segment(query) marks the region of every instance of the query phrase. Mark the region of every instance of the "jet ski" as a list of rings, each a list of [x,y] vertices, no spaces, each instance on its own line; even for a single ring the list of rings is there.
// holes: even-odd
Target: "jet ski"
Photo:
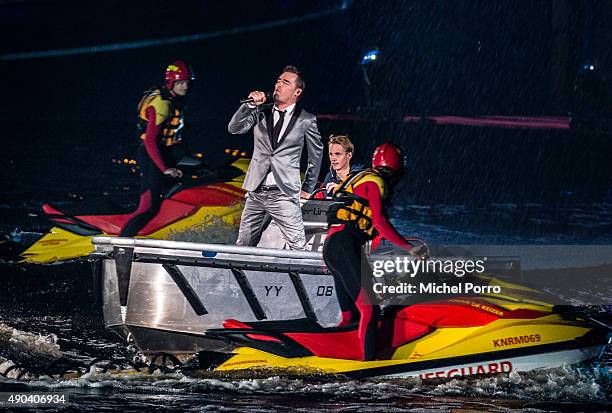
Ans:
[[[271,226],[265,232],[269,243],[256,247],[111,237],[93,238],[99,265],[94,267],[106,327],[115,332],[148,356],[166,354],[188,361],[180,369],[204,370],[219,374],[254,375],[342,375],[350,377],[396,377],[445,378],[457,376],[506,373],[575,364],[598,357],[609,341],[610,321],[586,312],[580,307],[553,305],[551,296],[512,282],[500,270],[460,280],[484,287],[501,287],[502,293],[457,294],[444,296],[413,296],[401,307],[385,301],[378,327],[377,360],[359,361],[357,325],[336,327],[341,317],[334,282],[323,262],[320,251],[325,230],[326,200],[307,200],[302,207],[310,251],[293,251],[284,248],[282,235]],[[379,249],[372,259],[385,257]],[[496,289],[480,288],[484,292]]]
[[[229,164],[212,171],[198,168],[198,173],[171,188],[162,203],[160,211],[139,233],[139,237],[162,239],[168,239],[171,235],[208,222],[224,222],[232,226],[238,226],[245,192],[241,187],[249,163],[249,159],[241,158]],[[89,255],[94,249],[91,241],[94,236],[116,236],[122,227],[132,217],[132,212],[118,213],[116,207],[113,212],[103,210],[98,206],[92,211],[71,211],[69,207],[60,208],[51,204],[43,204],[42,209],[44,216],[54,224],[44,235],[19,254],[22,261],[30,263],[47,263],[77,258]],[[194,162],[184,161],[178,165],[185,167],[195,166]]]
[[[556,367],[578,363],[598,357],[610,339],[610,328],[569,307],[554,306],[538,300],[534,290],[500,281],[491,277],[483,280],[490,285],[504,285],[505,295],[459,296],[415,304],[405,307],[387,307],[378,325],[377,359],[373,361],[360,361],[357,325],[327,328],[309,319],[245,322],[229,319],[224,322],[224,328],[208,330],[205,335],[211,339],[222,340],[235,349],[230,352],[203,351],[198,354],[197,363],[200,368],[222,373],[268,371],[272,374],[307,375],[340,375],[352,378],[381,377],[417,377],[422,379],[451,378],[456,376],[487,375]]]

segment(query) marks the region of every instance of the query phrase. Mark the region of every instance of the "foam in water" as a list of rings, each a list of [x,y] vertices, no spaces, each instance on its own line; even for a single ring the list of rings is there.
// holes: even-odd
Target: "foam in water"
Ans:
[[[54,333],[46,336],[25,332],[0,323],[0,343],[5,350],[6,354],[9,358],[0,357],[0,373],[4,374],[7,372],[6,376],[10,378],[16,378],[21,376],[24,372],[23,367],[12,368],[22,362],[30,362],[38,360],[46,360],[60,358],[62,353],[57,342],[57,337]]]
[[[293,379],[276,376],[268,378],[234,380],[226,378],[193,378],[177,373],[165,374],[157,371],[152,374],[127,371],[110,373],[101,371],[98,367],[92,367],[89,372],[75,379],[55,379],[45,376],[28,380],[26,385],[38,388],[56,389],[67,388],[97,388],[118,389],[125,391],[168,393],[184,392],[188,394],[229,392],[243,394],[259,394],[280,395],[295,394],[308,395],[325,394],[342,397],[346,396],[382,399],[405,395],[454,396],[483,396],[521,400],[533,400],[563,402],[605,402],[609,399],[612,383],[612,371],[608,368],[564,368],[540,370],[526,373],[515,372],[488,377],[475,377],[455,378],[448,380],[423,380],[416,378],[386,380],[382,379],[360,380],[342,380],[326,381],[319,379]]]
[[[38,334],[21,331],[4,324],[0,324],[0,342],[4,342],[4,344],[13,355],[18,358],[29,354],[34,355],[44,355],[52,357],[61,357],[60,347],[57,343],[58,337],[54,334],[50,334],[46,336]]]

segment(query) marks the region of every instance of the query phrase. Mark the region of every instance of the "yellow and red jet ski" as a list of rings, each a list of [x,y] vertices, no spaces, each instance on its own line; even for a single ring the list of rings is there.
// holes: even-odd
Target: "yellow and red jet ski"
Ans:
[[[200,352],[198,356],[200,367],[218,372],[263,371],[301,375],[319,374],[342,375],[354,378],[373,377],[419,377],[424,379],[474,375],[486,375],[555,367],[573,364],[598,357],[609,340],[609,327],[581,316],[570,308],[551,305],[520,296],[529,290],[517,286],[512,295],[501,296],[457,297],[416,304],[406,307],[388,307],[378,325],[377,361],[359,361],[357,325],[325,328],[307,319],[263,322],[242,322],[235,320],[226,320],[223,329],[208,330],[206,336],[223,340],[236,348],[230,353]]]
[[[226,223],[233,226],[238,226],[245,193],[241,186],[249,163],[249,159],[241,158],[228,165],[199,177],[190,182],[180,184],[171,189],[162,203],[159,214],[139,232],[138,237],[166,239],[173,233],[179,233],[195,226],[221,219]],[[68,213],[50,204],[44,204],[42,208],[45,216],[55,224],[49,231],[20,254],[23,261],[31,263],[46,263],[77,258],[89,255],[94,249],[91,241],[94,236],[107,235],[117,235],[122,227],[131,218],[131,213]]]

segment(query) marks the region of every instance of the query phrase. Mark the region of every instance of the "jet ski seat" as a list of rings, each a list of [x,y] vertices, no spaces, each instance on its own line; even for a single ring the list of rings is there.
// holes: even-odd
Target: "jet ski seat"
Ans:
[[[226,331],[230,332],[234,329],[241,332],[247,338],[256,342],[249,345],[277,353],[273,343],[296,343],[309,351],[305,355],[311,355],[322,357],[337,358],[358,360],[361,358],[360,343],[357,323],[336,327],[322,327],[317,323],[306,318],[301,319],[253,322],[243,322],[232,319],[226,320],[223,324]],[[430,331],[428,326],[400,318],[395,316],[392,320],[381,320],[378,343],[381,350],[388,350],[389,345],[393,348],[419,338]]]

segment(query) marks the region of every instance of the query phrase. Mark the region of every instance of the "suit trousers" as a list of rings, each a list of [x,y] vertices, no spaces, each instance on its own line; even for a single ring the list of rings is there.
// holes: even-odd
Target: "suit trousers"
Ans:
[[[245,207],[242,213],[238,237],[236,244],[240,246],[255,246],[259,243],[263,231],[272,219],[276,223],[290,248],[297,250],[306,250],[305,232],[299,200],[288,196],[278,189],[264,191],[247,191]]]

